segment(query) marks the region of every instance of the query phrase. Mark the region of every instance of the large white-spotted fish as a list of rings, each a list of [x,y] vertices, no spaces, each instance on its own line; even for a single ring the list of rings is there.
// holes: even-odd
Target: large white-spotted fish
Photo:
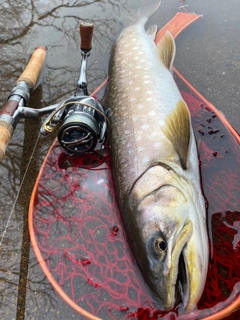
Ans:
[[[157,47],[154,42],[154,36],[146,32],[144,26],[147,19],[142,19],[139,23],[124,29],[114,44],[111,59],[108,103],[111,110],[110,118],[112,127],[111,146],[114,179],[120,208],[125,225],[128,237],[136,259],[145,279],[154,292],[159,296],[164,310],[170,310],[181,301],[188,312],[193,310],[201,297],[204,288],[208,266],[208,258],[209,254],[206,221],[205,202],[201,191],[197,151],[188,108],[181,95],[173,78],[171,70],[175,54],[175,43],[171,35],[168,31]]]

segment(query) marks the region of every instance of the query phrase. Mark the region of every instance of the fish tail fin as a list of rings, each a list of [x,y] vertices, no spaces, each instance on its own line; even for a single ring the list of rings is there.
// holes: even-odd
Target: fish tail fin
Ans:
[[[175,42],[173,37],[169,31],[167,31],[165,35],[161,41],[159,42],[158,47],[159,55],[162,62],[166,67],[168,69],[171,71],[172,71],[174,58],[175,58],[176,49]]]
[[[151,16],[157,11],[161,4],[161,0],[153,0],[148,2],[145,0],[140,0],[136,1],[129,1],[127,6],[126,8],[122,7],[122,11],[123,10],[128,12],[122,13],[121,12],[121,16],[124,17],[124,27],[129,26],[135,24],[140,24],[145,25],[146,22],[150,16]]]

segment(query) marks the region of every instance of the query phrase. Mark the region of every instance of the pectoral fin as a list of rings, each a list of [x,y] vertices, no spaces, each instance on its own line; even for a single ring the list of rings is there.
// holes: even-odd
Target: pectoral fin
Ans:
[[[168,69],[171,71],[172,69],[173,63],[175,56],[176,49],[175,44],[174,38],[173,37],[169,31],[167,31],[165,35],[161,41],[159,43],[157,47],[158,47],[159,55],[162,62],[166,67]]]
[[[180,159],[181,166],[185,171],[187,168],[187,164],[189,151],[190,135],[190,114],[187,106],[183,99],[180,99],[175,108],[168,115],[165,121],[165,125],[162,128],[163,132],[168,139],[172,144]]]

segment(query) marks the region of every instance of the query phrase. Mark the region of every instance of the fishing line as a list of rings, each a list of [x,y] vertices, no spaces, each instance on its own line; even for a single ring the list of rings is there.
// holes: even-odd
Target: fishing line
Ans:
[[[6,233],[13,213],[18,199],[20,193],[25,179],[27,173],[30,166],[31,160],[32,162],[33,156],[34,154],[41,134],[40,131],[37,138],[32,152],[28,163],[25,171],[21,182],[14,202],[11,210],[10,213],[7,223],[2,235],[0,242],[0,248],[2,245],[2,243]]]

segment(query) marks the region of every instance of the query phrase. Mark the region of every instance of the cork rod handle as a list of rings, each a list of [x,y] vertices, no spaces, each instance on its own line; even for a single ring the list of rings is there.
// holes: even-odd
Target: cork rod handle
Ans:
[[[34,89],[41,71],[43,66],[46,55],[46,51],[47,51],[46,47],[42,46],[40,46],[36,48],[31,57],[28,64],[23,72],[17,81],[17,82],[22,81],[23,81],[27,82],[30,86],[33,91]]]
[[[0,161],[4,158],[6,150],[8,143],[11,138],[13,131],[13,127],[6,121],[0,120]]]

